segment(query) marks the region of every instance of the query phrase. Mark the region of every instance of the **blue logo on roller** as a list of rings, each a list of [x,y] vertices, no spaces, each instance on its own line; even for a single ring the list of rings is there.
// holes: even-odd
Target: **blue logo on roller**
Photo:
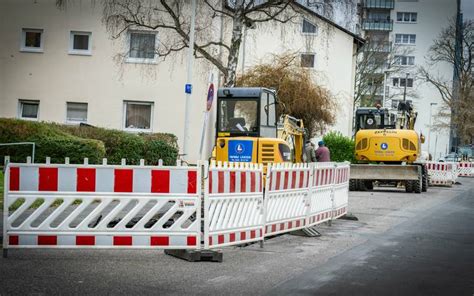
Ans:
[[[251,162],[252,160],[253,145],[253,141],[245,140],[230,140],[229,143],[228,149],[228,153],[229,161],[232,162]]]
[[[384,150],[386,150],[388,148],[388,144],[386,143],[382,143],[381,145],[381,149]]]

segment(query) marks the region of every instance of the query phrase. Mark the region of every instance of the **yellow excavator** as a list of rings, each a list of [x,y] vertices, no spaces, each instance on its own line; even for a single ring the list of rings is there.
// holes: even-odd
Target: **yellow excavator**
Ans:
[[[275,91],[265,88],[243,87],[217,89],[217,111],[216,134],[215,161],[260,163],[265,164],[271,163],[292,162],[296,163],[303,162],[303,152],[305,140],[305,129],[302,121],[287,115],[278,117],[277,110],[278,101]]]
[[[413,192],[420,193],[427,190],[428,184],[428,177],[425,165],[417,161],[420,154],[420,147],[424,140],[424,136],[417,133],[414,129],[417,115],[409,101],[401,101],[397,110],[390,110],[379,106],[358,108],[355,115],[355,157],[358,163],[351,165],[350,184],[350,190],[357,191],[373,190],[374,181],[380,184],[404,185],[406,192]]]

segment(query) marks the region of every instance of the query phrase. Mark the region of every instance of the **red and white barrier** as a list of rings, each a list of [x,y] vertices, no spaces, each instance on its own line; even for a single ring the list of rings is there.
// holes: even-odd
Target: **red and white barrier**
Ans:
[[[447,186],[451,187],[455,176],[453,176],[453,164],[448,162],[427,162],[426,165],[428,171],[429,181],[429,185],[436,185]]]
[[[458,165],[458,175],[461,177],[473,177],[474,175],[474,163],[472,162],[459,162]]]
[[[217,165],[213,162],[210,167],[205,189],[204,202],[204,244],[206,249],[209,249],[263,240],[264,222],[263,193],[263,165],[244,163],[218,163]]]
[[[269,236],[300,229],[306,227],[307,206],[309,202],[308,192],[309,188],[311,169],[307,164],[290,164],[285,163],[269,165],[267,169],[267,174],[265,198],[265,236]]]
[[[324,163],[316,163],[312,164],[311,177],[312,178],[310,192],[310,199],[308,212],[307,225],[308,227],[313,226],[332,219],[333,203],[333,185],[336,174],[335,168],[335,164],[330,162]]]
[[[84,165],[54,164],[11,164],[6,167],[5,182],[4,234],[4,248],[62,247],[67,248],[89,247],[104,248],[121,247],[144,248],[200,249],[200,217],[201,173],[197,167],[133,166]]]
[[[178,249],[200,249],[202,241],[205,249],[210,249],[259,241],[266,237],[309,227],[341,216],[347,213],[349,168],[348,164],[327,163],[305,164],[274,164],[267,167],[266,182],[263,177],[263,165],[243,163],[222,163],[201,164],[197,167],[135,166],[88,165],[48,164],[7,164],[5,181],[4,230],[4,248],[139,248]],[[201,217],[201,199],[203,195],[203,213]],[[201,183],[206,186],[202,192]]]
[[[336,173],[334,183],[333,213],[332,218],[336,219],[346,214],[347,214],[349,187],[350,163],[337,163],[335,169]]]

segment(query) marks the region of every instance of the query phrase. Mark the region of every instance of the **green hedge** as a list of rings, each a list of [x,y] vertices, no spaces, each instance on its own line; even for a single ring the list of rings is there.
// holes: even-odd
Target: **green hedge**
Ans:
[[[51,157],[51,161],[55,163],[63,163],[65,157],[69,157],[72,163],[81,163],[86,156],[91,163],[99,163],[102,158],[105,157],[105,149],[104,144],[100,141],[90,139],[86,139],[69,134],[58,129],[53,125],[44,123],[12,119],[0,118],[0,143],[29,142],[36,142],[35,162],[44,162],[47,156]],[[32,152],[32,145],[22,145],[20,146],[4,146],[0,147],[0,154],[2,157],[2,164],[4,155],[10,155],[12,162],[25,162],[27,156],[31,156]]]
[[[105,146],[108,163],[113,164],[119,164],[122,158],[126,158],[128,164],[138,164],[140,159],[145,159],[146,163],[154,165],[158,163],[159,159],[163,159],[164,165],[175,165],[179,150],[176,136],[169,134],[134,134],[116,130],[85,126],[77,126],[57,125],[57,127],[71,134],[79,137],[99,140],[103,142]]]
[[[344,136],[339,132],[330,132],[323,136],[323,140],[330,151],[331,155],[331,161],[339,162],[348,161],[352,163],[355,161],[354,152],[355,147],[354,142],[351,138]]]
[[[12,119],[0,119],[0,143],[25,142],[36,142],[36,162],[44,162],[46,156],[50,156],[53,162],[63,162],[65,157],[70,157],[71,163],[82,163],[84,157],[88,157],[90,163],[101,163],[101,159],[106,157],[109,164],[119,164],[122,158],[126,158],[128,164],[138,164],[140,159],[145,159],[147,164],[157,164],[159,159],[163,159],[165,165],[175,165],[179,150],[176,136],[169,134],[133,134],[121,131],[94,127],[62,125],[52,123],[36,122]],[[14,147],[0,147],[0,155],[10,155],[12,160],[24,162],[27,156],[31,155],[31,146],[16,146]]]

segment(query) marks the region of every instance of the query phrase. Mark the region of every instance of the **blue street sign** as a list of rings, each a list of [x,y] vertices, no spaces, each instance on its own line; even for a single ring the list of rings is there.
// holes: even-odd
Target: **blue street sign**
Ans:
[[[192,93],[192,84],[185,84],[185,93],[190,94]]]

